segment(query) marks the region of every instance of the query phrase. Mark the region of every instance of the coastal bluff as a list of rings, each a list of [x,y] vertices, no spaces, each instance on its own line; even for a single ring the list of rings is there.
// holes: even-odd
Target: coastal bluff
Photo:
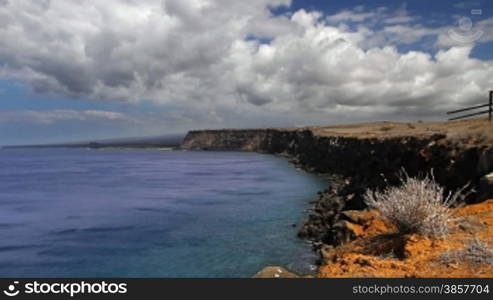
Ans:
[[[483,119],[452,122],[412,123],[382,122],[350,125],[292,128],[200,130],[189,132],[181,146],[181,150],[248,151],[265,153],[283,156],[306,171],[328,177],[328,188],[320,192],[317,199],[308,214],[306,223],[299,229],[299,236],[312,241],[314,247],[318,252],[325,245],[337,246],[355,240],[354,232],[347,227],[348,215],[344,212],[366,209],[362,196],[367,189],[381,189],[389,185],[398,184],[398,175],[403,169],[411,176],[416,176],[433,171],[436,181],[450,191],[462,188],[467,185],[471,193],[461,201],[468,204],[478,203],[493,198],[493,124]]]

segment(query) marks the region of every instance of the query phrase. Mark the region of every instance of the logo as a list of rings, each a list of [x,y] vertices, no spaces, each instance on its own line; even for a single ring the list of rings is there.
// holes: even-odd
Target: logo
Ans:
[[[7,290],[5,290],[3,291],[6,296],[12,297],[16,296],[21,292],[18,290],[16,290],[16,285],[20,283],[17,281],[15,281],[14,284],[9,285]]]
[[[484,33],[482,30],[474,30],[473,22],[471,18],[467,17],[464,17],[458,20],[458,28],[454,28],[449,30],[449,36],[456,41],[461,43],[468,44],[480,39]],[[471,9],[471,15],[482,15],[482,9]]]
[[[80,294],[127,294],[127,283],[118,283],[102,281],[100,282],[87,282],[83,281],[79,282],[42,282],[35,281],[31,282],[26,282],[21,288],[23,295],[42,294],[69,295],[71,298]],[[19,281],[15,281],[11,284],[2,292],[9,297],[14,297],[20,294],[21,292],[18,288]]]

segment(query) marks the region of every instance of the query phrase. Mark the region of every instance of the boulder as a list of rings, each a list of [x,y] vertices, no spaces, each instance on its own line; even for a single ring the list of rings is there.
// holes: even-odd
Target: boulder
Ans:
[[[493,198],[493,172],[489,174],[484,176],[480,179],[479,188],[479,193],[478,197],[480,201],[488,200],[489,199]]]
[[[272,279],[279,278],[299,278],[299,276],[289,271],[282,267],[278,266],[269,266],[263,269],[253,276],[253,278],[274,278]]]

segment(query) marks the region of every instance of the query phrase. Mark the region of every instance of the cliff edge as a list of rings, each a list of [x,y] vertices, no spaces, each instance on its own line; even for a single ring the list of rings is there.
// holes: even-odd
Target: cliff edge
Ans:
[[[329,188],[319,193],[317,201],[309,213],[307,220],[299,232],[299,236],[312,241],[315,250],[320,252],[328,246],[339,246],[355,240],[358,236],[347,225],[347,211],[362,210],[366,208],[362,196],[367,189],[381,189],[389,185],[398,184],[398,173],[404,169],[411,177],[432,171],[437,182],[449,191],[458,189],[468,185],[473,192],[461,201],[466,204],[480,203],[493,197],[493,128],[493,124],[483,119],[453,122],[419,123],[407,123],[385,122],[350,125],[294,128],[246,129],[235,129],[193,131],[189,133],[180,148],[187,150],[253,151],[284,156],[303,169],[329,177]]]

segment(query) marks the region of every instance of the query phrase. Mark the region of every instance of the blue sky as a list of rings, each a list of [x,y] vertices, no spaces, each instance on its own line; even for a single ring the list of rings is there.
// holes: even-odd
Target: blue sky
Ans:
[[[319,10],[329,15],[360,6],[372,8],[384,7],[395,10],[399,10],[404,7],[409,15],[420,17],[415,24],[428,24],[433,27],[447,26],[452,24],[457,26],[457,17],[469,17],[473,22],[483,20],[491,16],[491,11],[493,11],[493,3],[487,0],[467,1],[435,0],[437,1],[420,0],[402,1],[381,0],[363,1],[359,0],[335,1],[311,0],[313,1],[294,1],[290,10],[306,9],[309,10]],[[491,42],[476,46],[471,56],[483,59],[493,59],[493,43]],[[408,47],[404,47],[401,51],[407,51],[417,49],[423,50],[433,53],[438,50],[423,47],[423,43],[419,42]],[[474,15],[470,12],[476,9],[481,9],[482,15]]]
[[[121,1],[88,1],[85,6],[76,2],[57,0],[47,1],[0,1],[0,145],[46,143],[179,133],[198,128],[297,126],[385,120],[415,121],[444,119],[443,110],[480,101],[492,86],[493,52],[493,6],[491,1],[302,1],[274,0],[239,1],[201,0],[145,0],[138,4]],[[466,39],[481,31],[480,38],[464,42],[451,37],[451,30]],[[472,28],[460,27],[464,19],[471,21]]]

